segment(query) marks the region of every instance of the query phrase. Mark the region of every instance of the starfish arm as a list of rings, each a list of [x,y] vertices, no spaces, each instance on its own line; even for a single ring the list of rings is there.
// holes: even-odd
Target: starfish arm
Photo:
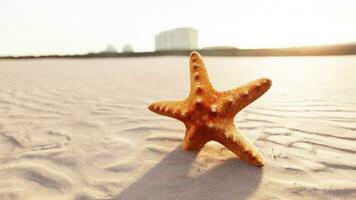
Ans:
[[[184,102],[182,101],[159,101],[161,102],[156,102],[150,105],[149,108],[152,111],[159,114],[179,119],[183,116],[181,115],[185,115],[183,107],[184,106]]]
[[[207,71],[204,63],[200,54],[196,52],[192,52],[190,55],[190,68],[191,88],[191,93],[198,93],[198,94],[204,91],[209,92],[213,90],[214,90],[212,85],[209,79]]]
[[[242,134],[239,133],[241,132],[232,125],[228,128],[227,128],[223,134],[218,136],[215,140],[220,143],[226,147],[239,157],[240,159],[256,166],[260,167],[264,165],[264,160],[262,155],[254,145]]]
[[[201,149],[210,139],[205,134],[198,130],[196,126],[194,125],[187,125],[186,123],[186,131],[185,136],[183,140],[183,144],[182,146],[184,150],[193,151],[197,151]]]
[[[229,101],[232,105],[232,109],[229,111],[234,115],[248,105],[253,102],[261,96],[271,87],[272,81],[269,79],[265,78],[261,78],[244,85],[235,89],[230,90],[222,92],[222,95],[227,97],[227,101]]]

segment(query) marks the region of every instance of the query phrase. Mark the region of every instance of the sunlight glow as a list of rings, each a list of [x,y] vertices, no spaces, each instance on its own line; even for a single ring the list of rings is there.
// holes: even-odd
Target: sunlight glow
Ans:
[[[315,0],[311,1],[305,0],[294,1],[290,0],[275,0],[267,1],[257,0],[245,1],[241,0],[229,1],[190,1],[186,0],[174,1],[165,1],[161,0],[147,1],[132,0],[128,1],[108,0],[102,1],[96,0],[88,1],[80,0],[72,1],[68,0],[58,1],[34,0],[1,0],[0,5],[0,55],[46,54],[57,53],[61,54],[76,53],[83,53],[103,50],[107,44],[111,44],[120,51],[124,43],[131,43],[135,51],[154,51],[154,37],[159,31],[180,27],[193,27],[199,30],[199,47],[216,46],[234,46],[240,48],[269,48],[321,44],[352,42],[356,42],[356,1],[348,0]]]

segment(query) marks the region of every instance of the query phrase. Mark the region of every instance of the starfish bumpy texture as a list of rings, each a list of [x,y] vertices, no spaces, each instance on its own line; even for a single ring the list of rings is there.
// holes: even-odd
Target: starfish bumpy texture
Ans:
[[[212,140],[220,143],[237,155],[240,159],[256,166],[264,166],[264,161],[263,156],[251,142],[235,128],[234,121],[234,117],[238,112],[264,94],[270,87],[272,83],[268,78],[262,78],[254,81],[235,89],[221,92],[214,89],[210,81],[203,61],[198,52],[192,52],[190,56],[190,68],[191,90],[190,94],[187,99],[180,101],[163,101],[154,103],[149,106],[150,110],[159,114],[175,118],[182,121],[186,127],[186,131],[182,146],[184,150],[200,150],[207,142]]]

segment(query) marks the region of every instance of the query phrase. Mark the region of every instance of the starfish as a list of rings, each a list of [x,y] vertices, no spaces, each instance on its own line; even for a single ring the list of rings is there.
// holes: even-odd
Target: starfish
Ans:
[[[233,152],[240,159],[256,166],[264,166],[264,161],[263,156],[251,142],[235,128],[234,121],[235,115],[245,107],[264,94],[270,87],[272,83],[268,78],[262,78],[254,81],[235,89],[220,92],[214,89],[209,79],[206,68],[201,56],[196,52],[192,52],[190,56],[190,68],[191,90],[187,99],[180,101],[162,101],[151,104],[148,108],[153,112],[180,120],[186,125],[186,131],[182,146],[184,150],[190,151],[199,150],[209,141],[215,141],[223,145]]]

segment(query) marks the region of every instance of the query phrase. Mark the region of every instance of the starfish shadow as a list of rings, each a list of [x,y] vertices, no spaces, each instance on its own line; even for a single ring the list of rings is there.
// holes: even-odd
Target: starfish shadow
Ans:
[[[140,178],[111,199],[124,200],[151,200],[182,199],[186,200],[201,199],[214,199],[228,200],[237,199],[241,200],[246,199],[256,190],[262,178],[263,168],[259,168],[245,163],[237,159],[230,159],[225,161],[221,164],[210,170],[194,178],[188,176],[189,170],[191,169],[195,159],[198,154],[195,152],[183,152],[180,145],[171,152],[157,164]]]

